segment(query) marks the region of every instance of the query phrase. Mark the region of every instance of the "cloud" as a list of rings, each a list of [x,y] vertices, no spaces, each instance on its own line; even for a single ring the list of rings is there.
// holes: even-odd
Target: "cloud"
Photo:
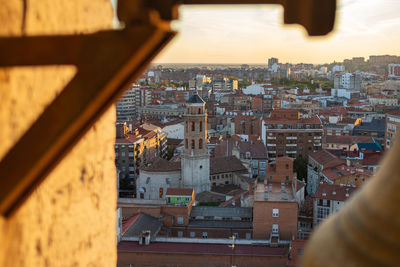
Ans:
[[[397,13],[400,9],[400,0],[343,0],[338,2],[337,21],[334,33],[322,38],[311,38],[307,37],[303,28],[299,26],[283,26],[283,9],[278,5],[226,6],[186,6],[180,9],[181,18],[177,25],[180,34],[161,56],[157,57],[157,62],[166,62],[255,63],[264,63],[268,57],[279,57],[282,61],[322,63],[335,60],[337,61],[354,56],[367,56],[373,53],[389,54],[398,53],[397,44],[400,40],[400,18]]]

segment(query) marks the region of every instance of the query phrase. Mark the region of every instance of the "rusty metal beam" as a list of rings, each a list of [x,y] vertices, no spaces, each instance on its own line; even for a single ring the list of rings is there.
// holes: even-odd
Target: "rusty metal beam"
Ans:
[[[78,66],[78,73],[60,94],[0,162],[1,183],[0,190],[0,213],[8,216],[60,161],[63,157],[93,124],[118,98],[123,93],[125,85],[140,74],[153,58],[176,33],[150,25],[127,28],[122,31],[108,31],[82,36],[51,36],[12,38],[0,38],[0,65],[5,66],[63,64],[74,64]],[[21,49],[29,47],[30,52],[28,57],[19,56]],[[50,53],[46,49],[51,47]],[[13,58],[9,56],[12,51]],[[22,167],[20,162],[24,163]]]

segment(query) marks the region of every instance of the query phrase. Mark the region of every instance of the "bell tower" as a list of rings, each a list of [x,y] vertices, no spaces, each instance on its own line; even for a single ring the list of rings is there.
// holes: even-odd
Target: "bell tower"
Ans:
[[[184,115],[184,152],[181,159],[182,169],[182,187],[187,188],[194,188],[196,194],[201,192],[210,190],[210,180],[209,176],[210,172],[210,158],[207,149],[207,116],[205,110],[205,101],[196,93],[188,99],[186,111]]]

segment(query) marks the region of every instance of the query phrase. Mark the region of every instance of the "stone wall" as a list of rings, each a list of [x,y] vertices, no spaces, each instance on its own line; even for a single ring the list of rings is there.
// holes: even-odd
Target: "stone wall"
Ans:
[[[12,217],[8,219],[0,218],[0,266],[113,266],[116,262],[116,234],[115,230],[116,208],[116,185],[113,144],[115,136],[113,125],[115,118],[115,111],[112,107],[88,132]],[[74,75],[76,69],[72,66],[47,66],[43,67],[4,68],[0,69],[0,160],[38,117]],[[88,33],[112,27],[112,8],[109,0],[43,0],[39,1],[21,0],[0,0],[0,36],[48,34]]]

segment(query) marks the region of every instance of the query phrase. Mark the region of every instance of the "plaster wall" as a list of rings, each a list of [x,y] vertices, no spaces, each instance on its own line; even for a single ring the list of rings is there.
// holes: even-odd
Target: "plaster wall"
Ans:
[[[10,218],[0,218],[0,266],[112,266],[116,264],[116,186],[113,144],[115,137],[115,130],[112,126],[115,120],[115,111],[112,107],[89,131],[18,210]],[[75,74],[75,68],[70,66],[40,66],[40,67],[0,68],[0,160],[27,130]],[[0,0],[0,36],[87,33],[111,28],[113,12],[109,0],[44,0],[38,1]]]

